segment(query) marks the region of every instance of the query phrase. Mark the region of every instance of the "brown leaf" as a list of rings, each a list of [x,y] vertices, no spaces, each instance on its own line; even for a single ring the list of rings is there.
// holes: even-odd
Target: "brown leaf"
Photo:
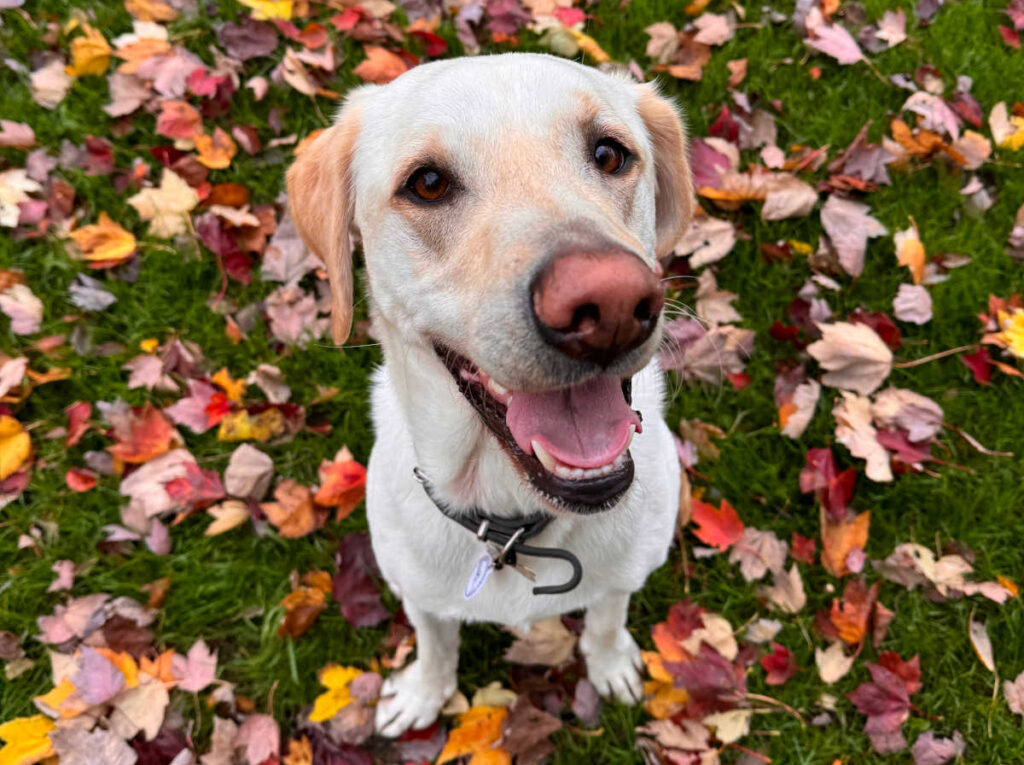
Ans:
[[[292,479],[287,479],[278,484],[274,493],[277,502],[262,503],[260,507],[267,516],[269,521],[277,528],[281,536],[288,538],[299,538],[312,532],[317,526],[311,490]]]

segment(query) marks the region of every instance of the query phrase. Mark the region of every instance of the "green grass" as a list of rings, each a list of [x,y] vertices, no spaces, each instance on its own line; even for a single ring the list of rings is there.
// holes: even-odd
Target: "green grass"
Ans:
[[[334,426],[327,437],[304,433],[288,444],[268,447],[279,475],[312,483],[319,461],[346,443],[364,463],[372,442],[366,397],[369,371],[381,358],[375,347],[337,351],[323,345],[277,353],[259,325],[242,344],[232,345],[206,302],[220,285],[213,257],[190,258],[187,247],[141,238],[141,278],[135,283],[106,280],[119,302],[101,315],[84,317],[67,301],[67,286],[82,269],[55,239],[17,241],[0,237],[0,268],[19,268],[47,306],[42,334],[84,330],[95,344],[122,342],[125,352],[108,357],[65,355],[49,363],[72,368],[71,379],[39,388],[16,413],[32,430],[40,467],[24,495],[0,512],[0,627],[22,636],[35,668],[12,682],[0,678],[0,720],[31,712],[31,698],[51,687],[45,647],[33,640],[37,616],[50,613],[66,596],[46,593],[54,560],[94,563],[76,582],[72,595],[102,592],[142,598],[141,585],[167,575],[174,582],[154,628],[158,647],[185,648],[201,637],[219,649],[220,675],[263,709],[273,691],[274,713],[286,726],[317,693],[316,670],[329,661],[365,664],[378,653],[385,628],[354,630],[330,607],[308,634],[293,642],[275,636],[291,570],[330,569],[336,538],[366,525],[362,511],[305,539],[256,538],[248,528],[207,539],[197,517],[172,530],[173,553],[161,558],[138,549],[126,558],[98,553],[102,525],[120,521],[117,479],[103,478],[95,491],[75,496],[64,485],[64,471],[109,442],[93,430],[71,451],[42,435],[65,421],[62,409],[75,400],[170,403],[172,396],[127,390],[122,366],[145,338],[177,335],[200,345],[214,369],[226,365],[237,377],[266,362],[280,365],[299,403],[308,404],[319,385],[340,387],[339,397],[309,408],[309,417]],[[887,485],[859,479],[854,507],[873,511],[868,556],[881,559],[899,542],[961,541],[976,551],[979,576],[1024,579],[1021,477],[1024,470],[1024,382],[1003,376],[981,389],[956,358],[894,372],[890,382],[933,397],[944,407],[946,422],[960,425],[992,449],[1017,451],[1013,459],[981,456],[949,430],[940,436],[942,458],[967,469],[938,468],[939,476],[906,475]],[[791,531],[817,536],[817,509],[797,485],[806,449],[831,443],[833,425],[824,402],[807,433],[796,443],[779,435],[771,396],[776,363],[791,352],[766,334],[811,272],[800,257],[788,264],[765,264],[758,245],[785,238],[817,242],[819,217],[765,223],[750,206],[735,216],[749,236],[716,268],[720,287],[739,294],[737,307],[757,336],[748,389],[684,387],[672,402],[671,421],[696,417],[730,431],[719,460],[699,468],[748,523],[788,539]],[[945,736],[958,728],[968,740],[968,762],[1024,761],[1022,722],[992,698],[992,676],[976,661],[967,636],[968,614],[975,605],[988,624],[1001,677],[1024,671],[1024,615],[1018,598],[1001,607],[985,601],[935,603],[886,582],[880,599],[898,613],[883,648],[921,657],[924,687],[914,703],[941,722],[914,716],[904,729],[909,741],[928,727]],[[998,189],[997,203],[981,217],[966,216],[958,191],[963,177],[936,166],[901,175],[866,200],[891,232],[917,221],[928,251],[967,253],[974,262],[934,288],[935,320],[921,328],[904,325],[906,359],[976,341],[977,320],[989,294],[1024,291],[1024,270],[1003,253],[1015,210],[1024,202],[1024,171],[990,163],[978,173]],[[727,60],[748,58],[745,93],[783,102],[779,144],[845,147],[868,118],[876,141],[908,94],[877,80],[863,65],[841,67],[818,55],[806,63],[805,50],[791,26],[764,24],[715,50],[702,83],[665,83],[684,105],[694,135],[704,135],[726,98]],[[926,30],[913,27],[913,4],[905,2],[911,35],[905,44],[871,59],[886,76],[933,64],[951,90],[958,74],[974,77],[973,93],[987,112],[997,101],[1024,101],[1024,55],[1003,45],[996,30],[1003,4],[966,0],[943,7]],[[633,602],[630,626],[643,646],[671,604],[688,596],[737,625],[765,611],[754,591],[724,559],[698,562],[686,594],[676,549]],[[26,80],[5,68],[0,74],[0,116],[30,123],[44,146],[110,134],[112,123],[99,109],[108,98],[105,78],[83,78],[53,113],[32,103]],[[779,763],[872,762],[861,716],[841,697],[837,723],[824,728],[804,727],[785,714],[755,718],[754,728],[779,734],[750,736],[742,743],[762,749]],[[818,567],[803,567],[809,602],[802,614],[787,619],[779,640],[795,652],[803,670],[782,688],[765,688],[759,668],[748,679],[750,687],[810,713],[823,690],[842,697],[868,677],[862,661],[834,687],[825,688],[814,672],[812,626],[814,610],[827,605],[837,584]],[[644,27],[658,20],[686,24],[681,2],[636,0],[623,12],[617,0],[599,1],[588,30],[615,59],[646,63]],[[636,763],[633,728],[644,720],[643,711],[605,705],[600,738],[559,732],[557,762]],[[886,311],[906,272],[896,267],[891,237],[870,243],[865,274],[829,299],[838,317],[857,306]],[[276,86],[261,104],[242,88],[221,125],[254,124],[269,138],[265,120],[271,106],[283,109],[284,133],[304,134],[325,124],[305,96]],[[459,681],[464,692],[509,676],[500,654],[510,639],[495,627],[467,627]],[[71,3],[30,2],[31,23],[7,10],[0,33],[2,56],[24,62],[41,49],[45,20],[66,21]],[[211,172],[211,181],[244,183],[259,203],[276,198],[291,153],[287,148],[249,157],[240,152],[229,170]],[[87,221],[102,209],[140,234],[144,227],[108,179],[67,172]],[[170,25],[206,61],[215,23],[234,16],[240,9],[226,2],[216,18],[199,2],[199,16]],[[154,118],[138,112],[126,137],[114,140],[118,169],[167,141],[154,135]],[[218,442],[214,433],[188,437],[188,446],[204,466],[222,470],[234,445]],[[108,38],[131,30],[123,5],[109,0],[90,5]],[[240,306],[261,299],[273,288],[257,279],[248,287],[232,284],[228,296]],[[40,556],[16,548],[16,538],[34,524],[49,530]],[[354,84],[358,47],[345,41],[346,60],[332,86],[340,91]],[[0,346],[14,356],[31,341],[11,334],[5,319],[0,325]],[[0,169],[23,165],[23,152],[0,149]],[[867,18],[874,21],[890,3],[868,0]],[[268,74],[274,63],[259,58],[245,75]],[[191,717],[198,711],[181,695],[173,702]],[[760,21],[759,3],[747,3],[748,22]],[[816,83],[806,73],[812,62],[824,71]]]

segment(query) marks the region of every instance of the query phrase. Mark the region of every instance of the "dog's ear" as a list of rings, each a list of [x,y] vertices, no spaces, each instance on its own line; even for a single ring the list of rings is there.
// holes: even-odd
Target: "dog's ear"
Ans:
[[[646,127],[650,138],[656,175],[656,255],[660,260],[666,257],[690,224],[695,203],[685,130],[678,110],[674,102],[659,95],[653,83],[638,86],[637,110]]]
[[[324,263],[327,271],[332,299],[331,329],[335,343],[343,344],[350,334],[353,314],[353,269],[350,234],[354,205],[350,168],[354,147],[360,128],[360,111],[349,101],[334,125],[322,133],[304,149],[287,172],[287,186],[291,215],[299,233],[307,245]]]

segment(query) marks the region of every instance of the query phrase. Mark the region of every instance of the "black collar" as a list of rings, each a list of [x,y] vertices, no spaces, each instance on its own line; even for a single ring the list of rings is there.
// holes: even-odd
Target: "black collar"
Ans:
[[[582,566],[574,554],[564,549],[535,547],[523,543],[539,534],[555,518],[542,511],[518,519],[496,518],[483,513],[478,507],[462,511],[454,510],[436,496],[431,483],[417,466],[413,471],[416,478],[422,485],[428,497],[444,516],[474,533],[480,541],[493,543],[502,549],[494,561],[494,568],[498,569],[506,565],[516,566],[516,554],[537,557],[562,559],[569,563],[573,570],[571,578],[565,584],[533,587],[533,594],[563,594],[571,591],[579,585],[582,577]]]

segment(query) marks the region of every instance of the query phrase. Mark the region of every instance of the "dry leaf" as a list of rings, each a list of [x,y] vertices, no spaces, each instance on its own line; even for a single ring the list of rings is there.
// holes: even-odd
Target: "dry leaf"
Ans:
[[[982,663],[990,672],[995,673],[996,671],[992,644],[984,622],[975,622],[973,609],[969,621],[969,637],[976,654]]]
[[[820,512],[822,545],[821,560],[823,566],[830,575],[840,577],[850,573],[847,563],[850,553],[856,550],[865,550],[868,540],[870,524],[870,511],[863,512],[853,518],[834,523],[829,520],[826,510],[822,508]]]
[[[876,390],[890,374],[893,360],[892,352],[876,332],[865,324],[851,324],[844,321],[830,324],[819,324],[823,338],[808,346],[807,350],[827,372],[822,378],[822,384],[867,395]]]
[[[141,219],[150,221],[148,233],[154,236],[168,238],[186,232],[188,225],[188,214],[199,202],[199,198],[195,190],[173,171],[164,167],[159,187],[144,189],[127,200],[138,212]]]
[[[851,276],[859,276],[863,271],[867,239],[885,235],[889,232],[880,222],[869,214],[871,207],[832,194],[822,208],[820,216],[821,222],[835,249],[841,266]]]
[[[877,439],[877,432],[872,423],[872,406],[869,398],[842,390],[842,400],[835,405],[833,412],[836,422],[836,439],[850,451],[852,455],[866,460],[866,476],[872,480],[880,482],[887,482],[893,480],[889,453]]]
[[[136,244],[135,236],[110,219],[106,212],[100,212],[97,224],[84,226],[67,234],[74,241],[87,261],[107,266],[117,265],[131,257],[135,250]]]
[[[512,630],[518,639],[505,651],[504,660],[512,663],[557,667],[572,657],[577,637],[563,625],[560,617],[552,617],[535,623],[530,628],[529,632],[525,633],[517,629]]]

